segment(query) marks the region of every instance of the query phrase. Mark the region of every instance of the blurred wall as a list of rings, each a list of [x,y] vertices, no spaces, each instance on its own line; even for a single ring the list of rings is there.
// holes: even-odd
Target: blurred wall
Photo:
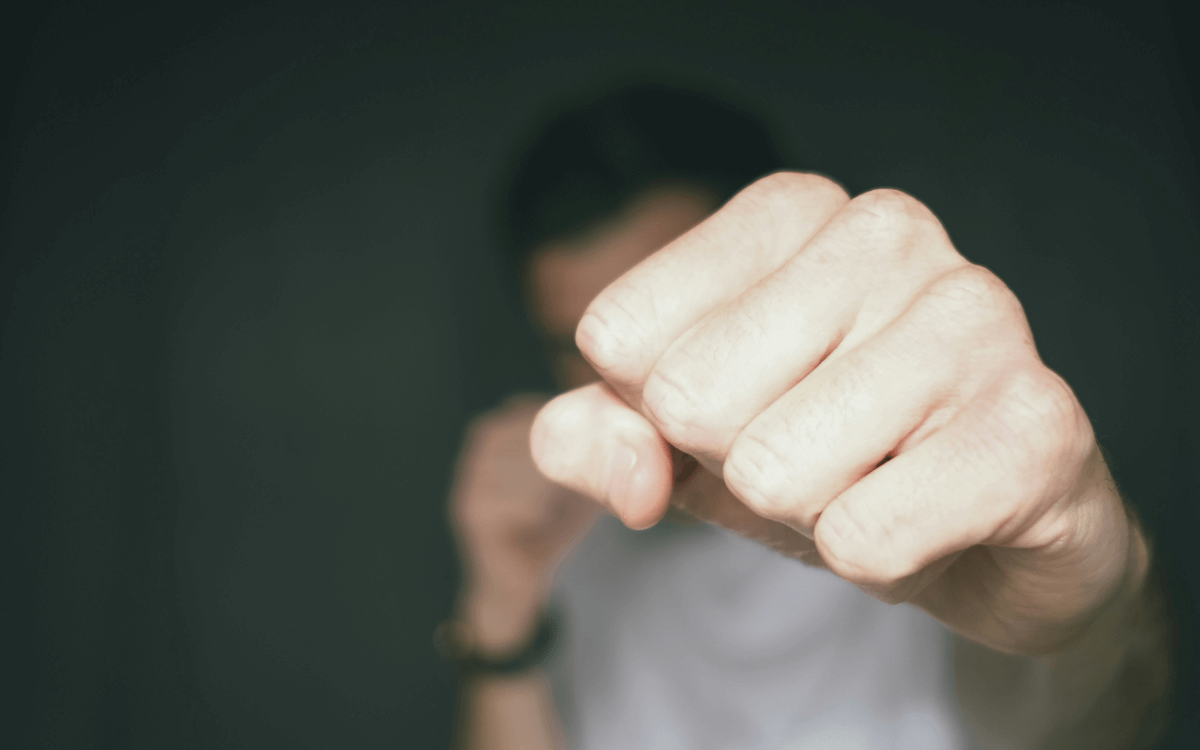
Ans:
[[[1076,388],[1127,494],[1138,503],[1158,538],[1184,628],[1180,698],[1168,748],[1200,747],[1195,627],[1200,585],[1196,544],[1200,413],[1196,293],[1200,286],[1196,117],[1168,9],[1150,2],[1119,10],[1047,3],[988,9],[865,3],[690,3],[613,1],[590,11],[552,3],[307,4],[156,6],[62,3],[33,7],[7,30],[9,110],[0,287],[0,495],[16,574],[4,614],[18,629],[2,664],[13,718],[3,725],[17,747],[440,747],[447,743],[455,688],[429,648],[429,631],[449,611],[457,574],[443,503],[460,431],[468,417],[515,388],[546,388],[534,344],[504,300],[492,255],[488,212],[506,156],[549,99],[613,76],[645,71],[709,82],[773,116],[802,167],[830,174],[854,192],[891,185],[915,194],[939,214],[964,255],[993,269],[1023,298],[1044,358]]]

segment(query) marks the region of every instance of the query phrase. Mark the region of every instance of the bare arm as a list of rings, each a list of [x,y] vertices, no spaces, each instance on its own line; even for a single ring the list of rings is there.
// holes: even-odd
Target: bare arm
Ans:
[[[482,677],[471,679],[463,686],[460,701],[461,714],[459,719],[457,747],[467,750],[552,750],[562,747],[562,741],[546,678],[539,672],[513,677]]]
[[[563,744],[547,678],[538,667],[515,674],[480,673],[464,676],[460,690],[459,713],[454,746],[462,750],[555,750],[562,748]],[[485,593],[478,588],[469,588],[462,596],[459,619],[473,652],[477,655],[498,658],[524,649],[533,637],[542,597],[518,579],[505,589],[489,587]]]
[[[605,381],[564,394],[544,407],[531,433],[535,459],[546,475],[602,503],[631,528],[649,527],[672,505],[831,571],[885,602],[912,601],[972,644],[961,651],[960,674],[963,707],[988,748],[1124,746],[1165,689],[1164,616],[1152,605],[1155,588],[1145,585],[1149,557],[1138,525],[1129,518],[1082,406],[1069,386],[1041,361],[1020,302],[998,277],[960,256],[934,215],[911,196],[887,189],[852,198],[821,176],[780,173],[750,185],[711,218],[619,278],[591,303],[576,332],[579,349]],[[673,457],[677,451],[696,457],[704,470],[678,487]]]
[[[460,647],[492,662],[520,651],[534,637],[556,565],[590,525],[598,511],[597,505],[546,480],[533,465],[528,446],[529,426],[541,402],[531,397],[517,397],[476,421],[467,433],[449,509],[466,576],[459,598],[458,617]],[[563,744],[546,676],[537,667],[514,674],[478,673],[464,677],[461,689],[455,746],[464,750],[550,750]]]
[[[959,702],[969,726],[983,750],[1015,748],[1139,750],[1150,745],[1162,729],[1169,683],[1171,625],[1158,576],[1152,572],[1149,550],[1135,521],[1131,528],[1134,538],[1128,582],[1095,621],[1074,641],[1051,655],[1029,657],[1000,653],[963,638],[955,639],[955,678]]]

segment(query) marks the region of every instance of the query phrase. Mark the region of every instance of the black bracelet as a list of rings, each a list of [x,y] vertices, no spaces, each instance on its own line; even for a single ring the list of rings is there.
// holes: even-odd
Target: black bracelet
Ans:
[[[523,673],[541,664],[549,653],[556,639],[558,626],[556,615],[546,610],[541,616],[534,632],[528,641],[513,651],[497,656],[486,655],[477,651],[468,625],[459,620],[448,620],[440,624],[434,631],[434,645],[439,653],[453,664],[460,677],[479,675],[511,676]]]

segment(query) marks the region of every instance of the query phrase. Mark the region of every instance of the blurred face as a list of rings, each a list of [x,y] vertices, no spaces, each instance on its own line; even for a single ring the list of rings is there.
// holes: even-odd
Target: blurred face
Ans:
[[[560,385],[567,388],[577,387],[597,379],[596,374],[579,353],[574,343],[575,328],[589,304],[608,284],[649,255],[705,219],[713,209],[715,202],[711,196],[683,188],[666,188],[644,193],[633,200],[620,213],[571,238],[548,243],[535,251],[531,267],[533,300],[532,305],[536,323],[548,344],[550,360]]]

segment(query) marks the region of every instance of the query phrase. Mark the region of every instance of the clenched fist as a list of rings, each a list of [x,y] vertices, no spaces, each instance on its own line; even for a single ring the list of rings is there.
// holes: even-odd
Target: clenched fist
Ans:
[[[830,570],[885,601],[913,601],[966,637],[1001,651],[1042,654],[1067,644],[1122,591],[1139,586],[1147,564],[1146,546],[1115,488],[1086,416],[1068,385],[1040,361],[1020,303],[999,278],[959,255],[933,213],[900,191],[878,190],[850,199],[837,184],[818,176],[780,172],[747,188],[712,217],[627,272],[594,299],[576,330],[577,345],[604,381],[562,395],[541,410],[530,434],[534,459],[544,475],[600,502],[633,528],[658,522],[671,504]]]

